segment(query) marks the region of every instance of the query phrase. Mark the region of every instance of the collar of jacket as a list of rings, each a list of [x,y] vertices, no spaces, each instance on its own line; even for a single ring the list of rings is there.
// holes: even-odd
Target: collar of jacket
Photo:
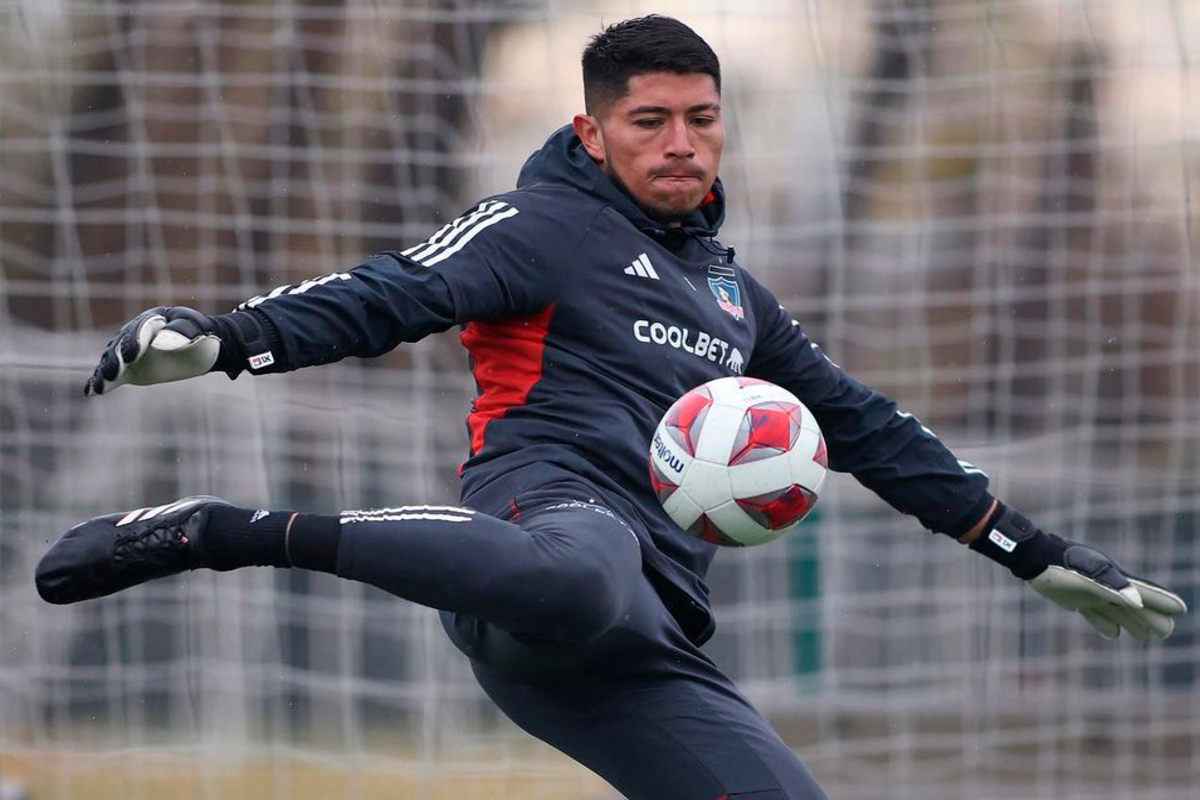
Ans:
[[[725,194],[719,177],[715,182],[704,204],[678,227],[669,227],[648,217],[632,199],[612,182],[586,152],[580,140],[569,125],[554,132],[540,150],[531,155],[522,168],[518,179],[517,188],[525,188],[534,184],[549,184],[566,185],[601,199],[615,208],[641,230],[656,238],[668,240],[679,237],[715,237],[724,220],[725,206]]]

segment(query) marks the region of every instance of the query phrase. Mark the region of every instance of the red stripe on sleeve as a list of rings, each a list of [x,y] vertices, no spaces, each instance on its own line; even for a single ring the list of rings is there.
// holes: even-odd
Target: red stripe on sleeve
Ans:
[[[471,438],[471,455],[479,453],[484,447],[487,426],[492,421],[504,417],[511,408],[524,404],[532,388],[542,377],[544,344],[555,305],[535,314],[492,322],[470,322],[461,334],[461,340],[471,355],[472,369],[479,393],[467,422]]]

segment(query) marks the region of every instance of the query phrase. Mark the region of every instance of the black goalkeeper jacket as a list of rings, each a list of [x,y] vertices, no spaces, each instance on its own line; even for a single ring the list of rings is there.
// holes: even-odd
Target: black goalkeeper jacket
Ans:
[[[457,324],[478,389],[468,420],[469,454],[462,468],[462,503],[507,519],[519,510],[521,495],[554,483],[571,495],[590,495],[622,514],[641,539],[644,562],[663,597],[693,640],[705,640],[712,629],[703,579],[716,547],[680,530],[668,519],[650,487],[647,464],[649,439],[663,412],[684,392],[711,379],[733,375],[757,376],[791,390],[811,409],[825,436],[831,469],[850,473],[897,509],[916,517],[931,530],[959,536],[983,517],[991,501],[984,473],[958,459],[929,430],[890,399],[858,383],[822,352],[772,296],[714,238],[723,220],[725,198],[719,180],[701,208],[682,227],[668,228],[648,218],[592,161],[569,126],[558,131],[526,162],[515,190],[486,199],[416,246],[376,255],[358,267],[275,290],[238,306],[264,324],[265,344],[245,347],[246,368],[255,373],[285,371],[355,356],[372,357]]]

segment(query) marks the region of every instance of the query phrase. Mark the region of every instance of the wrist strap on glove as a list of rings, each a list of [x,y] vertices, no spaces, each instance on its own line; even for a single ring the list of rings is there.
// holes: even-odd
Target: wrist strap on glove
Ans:
[[[210,370],[223,372],[232,380],[248,369],[257,374],[284,371],[277,362],[281,361],[282,351],[281,341],[275,326],[267,316],[253,310],[233,312],[209,318],[222,343],[220,354]]]
[[[1037,577],[1051,564],[1063,565],[1063,556],[1070,543],[1057,535],[1044,532],[1026,517],[1014,509],[999,503],[984,527],[985,532],[969,545],[971,549],[1008,568],[1017,577],[1027,581]]]

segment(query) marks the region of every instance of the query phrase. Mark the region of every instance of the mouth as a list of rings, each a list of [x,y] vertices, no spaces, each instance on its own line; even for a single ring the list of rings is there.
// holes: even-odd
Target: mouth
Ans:
[[[671,192],[677,192],[681,191],[688,192],[694,191],[701,183],[701,178],[691,175],[659,175],[652,178],[651,183],[659,186]]]
[[[651,171],[650,176],[652,180],[674,181],[696,181],[703,180],[705,176],[704,170],[699,169],[694,165],[690,164],[674,163],[676,164],[665,165],[658,170]]]

